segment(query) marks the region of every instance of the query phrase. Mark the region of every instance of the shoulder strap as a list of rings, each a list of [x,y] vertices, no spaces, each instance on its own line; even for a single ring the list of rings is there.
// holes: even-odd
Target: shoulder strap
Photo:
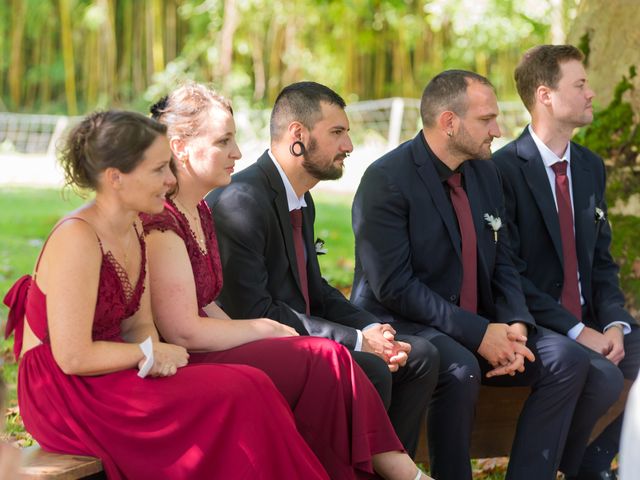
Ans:
[[[43,246],[37,259],[33,276],[34,280],[36,276],[41,258],[47,244],[53,233],[64,223],[69,220],[75,219],[80,220],[84,222],[90,226],[96,236],[101,251],[104,256],[103,247],[101,241],[90,222],[80,217],[74,216],[66,217],[60,220],[53,228],[49,234]]]

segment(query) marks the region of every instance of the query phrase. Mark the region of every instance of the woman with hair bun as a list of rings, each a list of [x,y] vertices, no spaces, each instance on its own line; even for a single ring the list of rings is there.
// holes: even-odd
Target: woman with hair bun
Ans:
[[[222,288],[222,270],[212,217],[203,197],[211,189],[228,184],[236,161],[242,156],[235,140],[235,126],[231,105],[226,99],[203,85],[188,82],[151,107],[152,115],[167,126],[170,146],[177,163],[178,190],[168,197],[163,213],[142,216],[148,244],[152,309],[161,336],[190,350],[190,363],[247,364],[262,370],[269,376],[291,406],[300,432],[333,479],[369,478],[373,473],[387,479],[410,480],[426,478],[405,452],[393,429],[378,393],[344,347],[328,339],[298,335],[293,328],[266,318],[249,319],[238,321],[230,319],[214,301]]]
[[[175,187],[176,180],[171,170],[171,153],[162,124],[136,113],[111,111],[90,114],[70,134],[61,160],[69,186],[95,190],[95,199],[58,222],[43,247],[32,275],[21,277],[4,299],[10,309],[7,333],[15,330],[15,355],[19,357],[18,388],[19,406],[26,428],[45,450],[61,453],[99,456],[109,479],[273,479],[298,478],[328,479],[325,471],[299,434],[287,404],[264,373],[251,367],[238,365],[207,365],[187,366],[188,354],[183,347],[159,341],[151,316],[145,246],[138,214],[162,212],[166,193]]]

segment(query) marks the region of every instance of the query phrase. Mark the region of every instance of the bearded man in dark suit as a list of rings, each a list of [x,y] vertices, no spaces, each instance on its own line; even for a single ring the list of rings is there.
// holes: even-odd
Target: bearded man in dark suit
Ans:
[[[421,103],[423,131],[373,163],[363,176],[353,203],[353,225],[356,241],[356,271],[351,300],[393,326],[399,332],[423,336],[436,346],[440,354],[439,380],[428,413],[431,474],[440,480],[470,480],[469,446],[475,406],[480,383],[499,386],[531,385],[531,394],[521,412],[506,477],[515,480],[554,480],[566,444],[574,440],[568,436],[576,402],[584,387],[588,366],[588,355],[572,341],[537,324],[528,312],[518,273],[511,260],[501,181],[491,158],[490,142],[499,135],[497,99],[491,82],[474,72],[451,70],[435,76],[424,90]]]
[[[533,118],[520,137],[494,154],[494,160],[502,175],[515,264],[520,273],[527,304],[537,323],[553,330],[583,346],[590,358],[589,382],[592,388],[577,405],[574,424],[576,429],[581,428],[583,437],[587,437],[602,411],[593,405],[599,398],[620,392],[624,378],[636,379],[640,361],[640,333],[635,321],[624,307],[624,297],[619,287],[618,268],[610,253],[611,234],[605,198],[605,169],[602,159],[588,149],[571,141],[574,129],[590,124],[593,118],[592,103],[594,92],[589,88],[581,51],[570,45],[542,45],[526,52],[515,72],[516,85],[522,100]],[[604,480],[616,478],[609,467],[618,450],[622,421],[622,414],[589,446],[583,458],[582,441],[568,447],[562,469],[569,477],[584,480]]]
[[[253,165],[233,176],[230,185],[206,196],[216,225],[224,276],[224,285],[220,297],[224,310],[233,318],[267,317],[293,327],[302,335],[312,335],[330,338],[346,346],[379,391],[398,435],[408,452],[413,456],[417,446],[420,424],[437,379],[438,353],[430,343],[419,337],[398,336],[391,326],[381,324],[375,316],[352,304],[322,278],[314,244],[315,207],[309,190],[321,180],[336,179],[341,176],[345,159],[353,148],[349,135],[349,124],[343,99],[328,87],[312,82],[299,82],[285,87],[276,100],[271,116],[271,147]]]

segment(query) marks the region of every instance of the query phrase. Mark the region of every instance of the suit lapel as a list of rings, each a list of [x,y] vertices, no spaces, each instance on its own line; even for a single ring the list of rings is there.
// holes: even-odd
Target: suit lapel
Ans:
[[[571,171],[574,215],[574,219],[576,238],[576,248],[580,272],[588,272],[592,263],[592,250],[591,246],[595,243],[595,230],[594,226],[595,218],[595,209],[596,205],[592,187],[593,174],[572,144],[571,147]],[[581,279],[585,278],[581,273]]]
[[[523,160],[521,170],[527,184],[531,191],[543,218],[546,227],[551,237],[557,255],[562,265],[563,259],[560,228],[556,206],[549,182],[545,167],[536,145],[527,128],[516,141],[516,149],[518,157]]]
[[[431,197],[442,220],[445,225],[455,250],[461,260],[461,240],[454,211],[450,201],[447,199],[445,190],[441,182],[437,172],[422,143],[421,132],[416,136],[412,142],[412,152],[419,176],[427,188],[427,191]]]
[[[270,186],[274,193],[274,203],[284,242],[288,261],[299,290],[302,296],[302,291],[298,269],[295,248],[287,198],[285,188],[279,173],[276,167],[266,151],[257,161],[258,166],[264,171]]]

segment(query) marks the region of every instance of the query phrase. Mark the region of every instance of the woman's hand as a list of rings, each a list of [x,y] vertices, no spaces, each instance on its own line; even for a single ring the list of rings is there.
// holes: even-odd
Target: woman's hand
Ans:
[[[154,362],[149,374],[154,377],[166,377],[174,375],[178,369],[187,365],[189,356],[186,349],[180,346],[161,342],[153,342],[153,354]],[[145,357],[138,364],[139,369],[145,363]]]
[[[299,336],[295,329],[289,326],[267,318],[257,318],[259,319],[250,320],[261,335],[261,338],[274,338],[295,336]]]

